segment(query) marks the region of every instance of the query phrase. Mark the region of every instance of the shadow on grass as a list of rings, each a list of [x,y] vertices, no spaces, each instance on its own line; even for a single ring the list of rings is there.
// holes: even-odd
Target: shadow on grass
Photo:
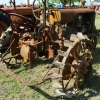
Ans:
[[[22,66],[24,66],[26,69],[30,67],[33,68],[39,65],[52,64],[52,63],[54,59],[54,58],[49,59],[42,57],[44,58],[40,57],[42,58],[39,58],[35,60],[30,63],[31,62],[22,63],[19,65],[11,64],[10,68],[13,69],[17,69],[21,67]]]
[[[21,71],[28,70],[29,68],[30,70],[38,66],[41,65],[44,67],[43,65],[45,65],[48,64],[48,66],[46,68],[48,68],[52,63],[54,59],[52,58],[51,59],[47,59],[47,58],[39,58],[35,60],[30,63],[30,62],[26,62],[26,63],[20,63],[19,65],[15,65],[15,64],[10,64],[10,66],[8,65],[8,68],[12,69],[14,71],[14,70],[17,70],[16,72],[16,74],[20,73]],[[21,69],[21,68],[23,66],[24,68]],[[19,69],[18,71],[17,69]],[[49,65],[49,64],[51,64]],[[7,65],[6,65],[7,66]]]
[[[95,97],[95,99],[95,100],[99,100],[100,99],[96,99],[96,98],[100,98],[100,97],[97,96],[100,96],[100,87],[99,89],[100,85],[100,75],[97,75],[99,74],[95,71],[97,70],[93,70],[93,74],[87,82],[87,84],[83,91],[80,91],[82,92],[78,94],[76,98],[75,96],[73,99],[70,100],[88,100],[89,99],[90,100],[90,98]]]
[[[40,65],[51,64],[52,64],[53,60],[55,59],[53,58],[49,59],[45,58],[38,58],[38,59],[34,61],[30,64],[32,64],[32,67]]]
[[[93,64],[100,64],[100,47],[98,47],[95,49],[94,56],[94,60]]]
[[[63,100],[63,97],[61,96],[52,96],[39,88],[34,86],[31,86],[33,87],[29,87],[32,89],[43,95],[43,96],[47,98],[46,100]]]

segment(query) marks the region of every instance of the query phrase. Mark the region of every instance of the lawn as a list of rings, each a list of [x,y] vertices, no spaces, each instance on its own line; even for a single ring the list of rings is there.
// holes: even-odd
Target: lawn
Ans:
[[[0,100],[63,100],[62,97],[58,97],[55,92],[55,90],[52,86],[52,84],[48,81],[44,83],[34,87],[29,87],[24,85],[17,80],[13,78],[5,73],[1,71],[0,72]],[[70,99],[66,99],[69,100],[100,100],[100,44],[99,46],[100,41],[99,40],[100,38],[98,38],[98,44],[96,49],[94,53],[94,57],[93,72],[90,78],[87,83],[86,88],[85,86],[84,90],[80,90],[78,94],[74,97]],[[35,61],[31,72],[28,68],[28,70],[26,70],[27,68],[22,65],[18,66],[14,66],[12,69],[15,73],[21,76],[31,82],[39,80],[38,76],[40,78],[44,76],[44,71],[45,73],[48,66],[52,61],[52,59],[48,60],[44,58]],[[100,17],[98,17],[95,22],[98,29],[100,28]],[[0,64],[0,65],[5,66],[5,65]],[[27,66],[29,66],[28,63]]]

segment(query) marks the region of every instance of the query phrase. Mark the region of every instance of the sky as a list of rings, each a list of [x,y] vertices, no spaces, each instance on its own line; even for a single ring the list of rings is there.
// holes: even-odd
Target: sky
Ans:
[[[16,1],[16,5],[18,5],[22,3],[26,3],[27,5],[27,0],[14,0]],[[1,3],[5,4],[6,3],[9,7],[9,0],[0,0],[0,4],[3,4]],[[32,4],[33,0],[30,0],[30,4]]]
[[[27,0],[14,0],[16,1],[16,5],[18,5],[22,3],[26,3],[27,5]],[[5,4],[6,2],[7,6],[9,6],[9,2],[8,1],[10,0],[0,0],[0,4]],[[86,4],[89,5],[90,4],[90,0],[86,0]],[[32,4],[33,0],[30,0],[30,4]],[[96,4],[98,2],[93,2]],[[51,1],[53,0],[49,0]],[[97,0],[99,1],[100,1],[100,0]]]

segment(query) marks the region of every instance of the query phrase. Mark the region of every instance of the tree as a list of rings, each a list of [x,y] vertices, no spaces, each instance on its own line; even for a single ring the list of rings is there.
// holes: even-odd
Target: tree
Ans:
[[[64,7],[69,1],[70,0],[68,0],[60,0]]]
[[[80,2],[82,0],[71,0],[71,3],[74,5],[75,2]]]
[[[64,6],[69,3],[69,0],[52,0],[55,2],[61,2],[63,5]],[[80,2],[80,0],[71,0],[71,4],[75,5],[74,4],[74,2]]]

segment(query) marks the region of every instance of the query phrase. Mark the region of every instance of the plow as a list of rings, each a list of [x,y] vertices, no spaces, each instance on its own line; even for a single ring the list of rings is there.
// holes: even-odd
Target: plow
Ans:
[[[99,30],[96,29],[95,24],[95,13],[94,9],[82,6],[81,8],[58,9],[51,9],[47,8],[46,1],[47,0],[44,0],[44,8],[33,9],[32,10],[33,14],[35,18],[35,21],[32,20],[26,17],[19,14],[13,13],[9,13],[10,18],[12,22],[10,26],[12,30],[8,31],[5,35],[10,34],[9,45],[5,52],[1,54],[0,62],[7,64],[7,68],[0,66],[0,70],[1,70],[18,80],[25,85],[30,86],[34,86],[42,83],[48,80],[50,80],[55,79],[55,80],[59,79],[59,82],[55,84],[55,82],[53,85],[64,93],[66,93],[66,89],[70,83],[73,78],[75,79],[73,85],[77,90],[84,88],[85,85],[90,76],[92,71],[93,57],[93,53],[96,47],[97,41],[97,37],[95,37],[99,35]],[[15,65],[18,64],[17,60],[23,60],[26,64],[26,62],[30,62],[30,70],[31,68],[31,63],[35,60],[42,56],[44,56],[49,59],[52,58],[54,59],[52,63],[47,70],[43,78],[36,82],[31,83],[14,73],[14,72],[8,69],[11,64],[12,59],[15,59]],[[42,19],[36,16],[34,12],[41,12],[42,10],[42,15],[41,13]],[[53,72],[49,74],[49,70],[53,70]],[[4,43],[5,39],[4,38],[1,44]],[[6,55],[10,54],[11,56],[9,57]],[[33,8],[34,8],[34,4],[35,0],[33,3]],[[61,94],[59,90],[60,95],[62,95],[62,92]],[[56,71],[52,69],[54,69],[55,67]],[[2,44],[1,46],[3,49]]]

